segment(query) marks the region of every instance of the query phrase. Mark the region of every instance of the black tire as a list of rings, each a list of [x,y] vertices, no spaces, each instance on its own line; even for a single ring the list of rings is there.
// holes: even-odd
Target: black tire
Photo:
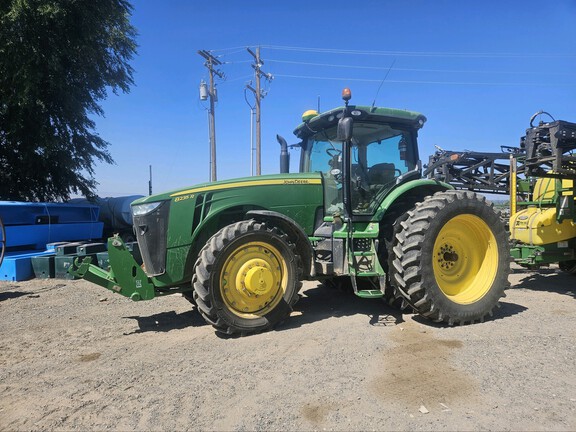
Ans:
[[[404,313],[409,313],[413,312],[413,308],[400,293],[396,290],[391,282],[389,269],[392,267],[393,256],[392,252],[393,240],[398,232],[401,222],[407,219],[409,210],[413,209],[418,201],[418,197],[409,195],[401,198],[395,202],[384,218],[380,225],[381,236],[378,254],[381,265],[386,273],[386,285],[383,300],[387,305]]]
[[[211,238],[201,251],[195,266],[195,274],[193,278],[194,298],[201,314],[219,333],[244,335],[269,330],[289,316],[298,298],[298,292],[300,288],[298,258],[287,236],[275,228],[254,220],[248,220],[229,225],[222,229]]]
[[[385,263],[386,279],[386,286],[384,300],[388,305],[405,313],[410,313],[415,311],[411,304],[408,301],[396,287],[392,280],[392,273],[389,269],[393,268],[394,254],[393,252],[394,240],[402,229],[402,222],[406,221],[409,216],[408,211],[398,217],[392,225],[391,234],[389,238],[385,241],[386,254],[380,254],[381,258],[381,263]],[[412,209],[413,205],[409,208]]]
[[[508,236],[503,224],[491,205],[483,197],[468,191],[448,191],[436,193],[418,204],[396,228],[391,250],[390,279],[398,295],[403,297],[418,313],[436,322],[446,322],[450,325],[483,321],[486,316],[492,314],[501,297],[505,296],[504,290],[509,286],[510,258]]]

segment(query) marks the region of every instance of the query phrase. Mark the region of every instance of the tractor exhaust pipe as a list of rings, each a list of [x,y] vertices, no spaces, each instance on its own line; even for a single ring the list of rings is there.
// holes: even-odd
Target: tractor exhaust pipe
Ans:
[[[289,173],[290,167],[290,155],[288,151],[288,145],[285,139],[279,135],[277,135],[276,138],[281,147],[280,158],[280,174]]]

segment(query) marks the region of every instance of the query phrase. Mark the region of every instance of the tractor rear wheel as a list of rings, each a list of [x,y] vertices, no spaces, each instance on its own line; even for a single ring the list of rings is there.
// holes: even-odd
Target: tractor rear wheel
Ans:
[[[256,333],[267,330],[288,317],[298,298],[298,292],[301,285],[298,279],[298,259],[294,252],[294,247],[286,235],[275,228],[254,220],[248,220],[232,224],[222,229],[211,238],[200,253],[200,257],[195,266],[195,274],[193,278],[194,296],[198,309],[207,322],[214,326],[217,331],[228,334],[244,334]]]
[[[396,228],[391,250],[390,280],[397,292],[420,314],[438,322],[446,322],[451,325],[483,321],[487,315],[491,315],[507,287],[510,265],[508,235],[499,217],[485,198],[468,191],[447,191],[437,193],[418,204]]]

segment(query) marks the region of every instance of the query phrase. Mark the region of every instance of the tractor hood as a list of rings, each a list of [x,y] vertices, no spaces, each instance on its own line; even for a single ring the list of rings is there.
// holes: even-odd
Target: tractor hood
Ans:
[[[131,204],[135,233],[146,268],[147,276],[157,276],[164,275],[161,283],[172,285],[189,277],[196,255],[209,238],[225,226],[246,218],[246,214],[251,211],[268,211],[278,213],[293,220],[307,235],[312,235],[316,218],[321,214],[323,203],[322,180],[320,173],[257,176],[207,183],[138,199]],[[186,267],[180,264],[186,260]]]
[[[321,184],[321,179],[319,174],[315,173],[292,173],[288,174],[265,175],[239,178],[199,184],[189,187],[144,197],[136,200],[132,202],[132,206],[143,204],[169,200],[180,201],[197,193],[221,191],[240,188],[279,185],[294,185]]]

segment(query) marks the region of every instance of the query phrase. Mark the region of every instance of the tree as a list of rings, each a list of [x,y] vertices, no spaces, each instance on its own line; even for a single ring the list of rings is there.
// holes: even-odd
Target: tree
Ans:
[[[0,0],[0,199],[34,201],[67,200],[73,192],[91,198],[95,196],[94,165],[96,161],[114,163],[108,149],[110,144],[97,134],[93,118],[104,114],[99,102],[107,96],[109,91],[127,93],[133,82],[133,69],[128,63],[136,52],[136,29],[128,22],[133,8],[128,0]]]

